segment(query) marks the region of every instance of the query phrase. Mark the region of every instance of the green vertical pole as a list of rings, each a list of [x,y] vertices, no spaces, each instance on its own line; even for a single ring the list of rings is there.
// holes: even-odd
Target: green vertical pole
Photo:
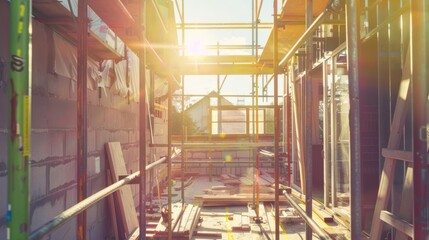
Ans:
[[[31,0],[11,1],[10,8],[10,54],[9,89],[8,93],[10,106],[9,108],[10,118],[9,122],[8,147],[8,207],[7,218],[8,224],[7,235],[7,239],[28,239],[29,229],[29,175],[31,116],[31,96],[30,92],[31,80],[31,54],[30,42],[31,30],[30,26],[31,10]]]

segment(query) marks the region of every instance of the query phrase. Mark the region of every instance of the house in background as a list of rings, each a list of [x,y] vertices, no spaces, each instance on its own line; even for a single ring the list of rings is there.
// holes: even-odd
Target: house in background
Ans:
[[[210,126],[209,124],[213,121],[210,121],[211,111],[211,107],[218,107],[218,100],[220,99],[221,106],[233,106],[233,104],[224,97],[219,95],[216,91],[211,91],[211,92],[192,105],[188,107],[185,111],[189,116],[195,123],[199,133],[202,134],[210,134]]]

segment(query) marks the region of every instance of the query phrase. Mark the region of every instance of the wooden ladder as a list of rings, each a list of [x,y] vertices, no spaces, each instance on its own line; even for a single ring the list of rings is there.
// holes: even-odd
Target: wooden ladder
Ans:
[[[412,173],[412,152],[399,150],[401,143],[406,116],[410,109],[410,58],[410,48],[408,48],[407,54],[403,68],[401,81],[393,118],[391,125],[390,134],[387,147],[382,149],[382,155],[385,159],[378,192],[377,200],[372,221],[370,240],[380,240],[383,228],[383,222],[388,224],[397,230],[395,239],[408,239],[408,237],[413,237],[413,226],[410,222],[412,219],[412,206],[410,196],[413,196],[412,189],[413,174]],[[386,210],[390,197],[394,178],[396,163],[398,160],[407,161],[407,169],[402,194],[400,207],[398,215],[394,215]]]

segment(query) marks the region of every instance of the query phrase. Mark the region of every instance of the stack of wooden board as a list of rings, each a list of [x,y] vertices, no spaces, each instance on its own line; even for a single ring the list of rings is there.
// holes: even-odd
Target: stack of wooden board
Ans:
[[[255,181],[248,177],[239,177],[229,174],[221,174],[220,181],[225,185],[213,186],[209,189],[205,189],[203,195],[195,195],[193,199],[202,201],[205,206],[220,206],[241,205],[245,205],[249,202],[254,201]],[[274,188],[272,187],[274,180],[271,176],[266,173],[261,173],[259,179],[259,201],[264,202],[271,202],[275,201],[274,196]],[[285,198],[281,197],[281,201],[285,201]]]
[[[189,204],[185,205],[182,209],[182,203],[177,203],[172,205],[172,229],[173,229],[172,233],[173,239],[191,239],[194,231],[199,221],[200,217],[201,208],[195,205]],[[155,230],[153,237],[158,239],[161,238],[167,238],[168,234],[167,223],[161,218],[158,223]]]
[[[111,214],[112,218],[112,222],[118,224],[113,224],[115,235],[123,236],[128,237],[132,235],[136,230],[139,226],[137,215],[133,199],[131,188],[128,184],[125,186],[121,187],[118,191],[113,194],[114,198],[110,198],[109,202],[110,206]],[[125,166],[125,162],[120,142],[110,142],[105,144],[105,146],[108,156],[110,173],[108,177],[108,182],[115,182],[119,181],[119,175],[127,175],[127,171]],[[118,218],[116,222],[116,217]]]

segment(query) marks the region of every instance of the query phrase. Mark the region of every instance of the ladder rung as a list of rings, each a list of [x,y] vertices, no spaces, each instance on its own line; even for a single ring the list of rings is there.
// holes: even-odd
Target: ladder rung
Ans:
[[[413,225],[408,222],[404,220],[399,218],[391,213],[387,211],[383,210],[380,214],[380,219],[386,223],[390,225],[394,228],[402,232],[408,236],[412,238],[413,238]]]
[[[413,161],[413,156],[411,151],[397,150],[395,150],[384,148],[382,150],[382,156],[386,158],[401,160],[412,163]]]

